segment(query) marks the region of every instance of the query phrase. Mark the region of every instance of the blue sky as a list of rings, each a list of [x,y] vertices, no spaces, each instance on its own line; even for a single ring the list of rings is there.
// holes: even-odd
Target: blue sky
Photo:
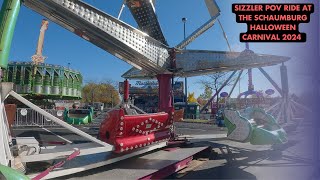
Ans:
[[[100,81],[106,79],[117,81],[123,81],[121,75],[132,67],[131,66],[70,32],[51,22],[46,33],[43,53],[47,58],[45,63],[64,65],[71,63],[70,67],[79,71],[83,74],[85,81],[93,80]],[[156,0],[156,11],[164,34],[170,46],[174,46],[183,40],[183,24],[180,18],[187,17],[186,31],[187,35],[191,33],[209,19],[210,17],[203,0]],[[17,24],[10,56],[10,60],[19,61],[31,61],[31,57],[35,52],[42,16],[25,7],[22,7]],[[297,50],[309,47],[307,43],[250,43],[250,49],[258,53],[289,56],[293,59],[287,63],[289,72],[291,91],[299,93],[299,87],[304,86],[305,78],[303,74],[305,67],[303,56]],[[231,7],[232,3],[248,2],[243,0],[216,0],[221,10],[220,20],[223,25],[231,45],[232,50],[237,51],[241,51],[245,48],[245,44],[239,42],[239,33],[246,31],[246,24],[236,24],[235,16],[231,11]],[[216,24],[212,28],[187,47],[189,49],[216,50],[227,51],[228,48],[219,26]],[[123,0],[110,0],[106,1],[96,0],[87,0],[85,1],[116,17],[122,4]],[[253,80],[256,90],[264,90],[272,88],[271,84],[254,68],[254,75]],[[194,77],[188,79],[188,92],[195,92],[196,96],[203,92],[203,88],[197,83],[201,77]],[[121,17],[121,20],[135,27],[137,26],[129,10],[125,8]],[[269,72],[276,82],[280,83],[279,66],[264,68]],[[241,79],[241,91],[247,90],[247,78],[246,76]],[[300,24],[300,31],[307,31],[308,24]],[[256,0],[251,2],[281,2],[279,1],[260,1]],[[229,87],[224,90],[228,91]]]

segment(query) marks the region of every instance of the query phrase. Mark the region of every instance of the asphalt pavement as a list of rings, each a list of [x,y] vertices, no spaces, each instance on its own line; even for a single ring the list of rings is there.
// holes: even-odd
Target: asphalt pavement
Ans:
[[[307,179],[312,176],[313,171],[312,166],[313,147],[312,140],[312,134],[307,132],[312,132],[312,127],[311,123],[306,122],[298,126],[294,124],[288,129],[289,143],[279,146],[256,146],[245,143],[241,143],[230,141],[225,138],[226,134],[226,129],[217,127],[211,124],[187,123],[179,123],[176,123],[176,131],[178,134],[188,136],[193,143],[206,146],[211,146],[215,155],[211,157],[186,173],[179,176],[177,174],[168,178],[199,179],[282,179]],[[32,128],[14,129],[16,136],[33,136],[43,143],[48,144],[55,142],[65,142],[72,141],[78,143],[88,142],[83,138],[78,136],[61,128],[52,128],[44,129],[36,127]],[[96,137],[98,128],[92,128],[83,127],[84,128],[80,128]],[[101,172],[97,171],[92,178],[97,179],[108,179],[103,171]],[[91,179],[91,175],[81,178],[81,172],[77,179]]]

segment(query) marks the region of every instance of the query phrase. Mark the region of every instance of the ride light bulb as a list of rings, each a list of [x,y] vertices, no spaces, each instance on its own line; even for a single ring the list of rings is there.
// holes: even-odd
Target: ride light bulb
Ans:
[[[123,143],[120,143],[121,148],[123,145]]]
[[[133,126],[132,131],[135,131],[135,127],[134,128]]]
[[[123,127],[120,127],[121,132],[123,129]]]

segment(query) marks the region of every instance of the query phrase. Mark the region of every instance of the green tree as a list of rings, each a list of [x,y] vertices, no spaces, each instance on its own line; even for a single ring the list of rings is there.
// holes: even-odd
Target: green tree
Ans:
[[[212,89],[209,85],[205,84],[204,87],[205,85],[204,93],[200,94],[199,98],[204,99],[202,100],[207,100],[211,98],[212,96],[212,92],[213,94]]]
[[[97,102],[101,102],[107,105],[112,106],[116,105],[120,103],[120,99],[118,91],[116,89],[113,84],[107,81],[105,82],[98,83],[91,81],[92,82],[88,82],[82,89],[82,102],[89,103]]]
[[[215,101],[217,105],[218,108],[219,106],[219,96],[218,91],[223,85],[226,80],[227,80],[230,73],[226,72],[220,72],[222,73],[218,73],[207,75],[198,82],[199,83],[205,88],[205,91],[203,95],[202,96],[200,95],[201,98],[207,100],[209,100],[212,96],[212,95],[213,90],[215,94],[217,94]],[[235,79],[236,78],[233,78],[225,85],[228,86],[234,83]]]

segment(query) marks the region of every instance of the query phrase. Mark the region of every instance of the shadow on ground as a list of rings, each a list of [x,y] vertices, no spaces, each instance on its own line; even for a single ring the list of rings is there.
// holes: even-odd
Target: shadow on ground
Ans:
[[[210,145],[214,150],[208,162],[204,165],[199,167],[185,175],[182,179],[258,179],[256,175],[261,172],[268,167],[268,172],[270,169],[285,168],[290,168],[299,170],[302,166],[307,167],[312,165],[312,160],[301,157],[299,155],[287,153],[283,153],[288,149],[294,147],[299,141],[291,140],[287,143],[282,145],[272,146],[266,149],[254,149],[231,146],[226,145],[213,142],[210,142]],[[196,143],[200,146],[204,144],[208,145],[208,141]],[[257,171],[257,173],[249,173],[253,171]],[[250,172],[246,171],[250,167]],[[262,173],[267,174],[266,171]]]

